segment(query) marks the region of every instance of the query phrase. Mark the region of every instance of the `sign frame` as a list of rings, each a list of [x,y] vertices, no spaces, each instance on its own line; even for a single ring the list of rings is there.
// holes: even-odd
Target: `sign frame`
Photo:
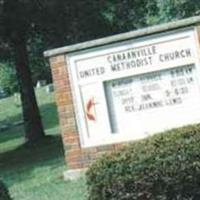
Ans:
[[[200,52],[200,48],[198,40],[198,35],[197,31],[195,27],[188,27],[190,28],[185,28],[173,31],[166,32],[162,33],[158,33],[153,35],[130,39],[126,41],[120,41],[113,44],[109,44],[98,47],[94,47],[90,49],[82,50],[75,52],[67,54],[65,58],[66,60],[68,69],[70,73],[69,74],[72,91],[76,119],[78,131],[79,133],[80,141],[82,148],[98,146],[109,144],[125,142],[132,141],[135,139],[131,138],[124,138],[122,134],[119,136],[114,135],[110,135],[109,138],[102,139],[98,138],[92,139],[87,139],[88,132],[88,128],[85,120],[85,112],[83,106],[83,94],[80,93],[80,85],[84,83],[81,82],[77,83],[77,79],[76,62],[82,59],[88,59],[87,55],[96,54],[102,56],[103,53],[106,53],[107,49],[118,48],[122,50],[126,50],[127,49],[126,45],[130,44],[131,42],[135,44],[135,47],[141,48],[141,44],[151,45],[155,43],[152,41],[162,41],[164,37],[168,37],[173,39],[175,35],[179,38],[183,34],[187,34],[191,35],[194,44],[195,53],[195,57],[194,62],[197,73],[200,78],[200,57],[199,59]],[[145,71],[140,71],[139,69],[137,73],[133,74],[135,76],[154,71],[160,71],[165,69],[169,69],[170,67],[161,67],[154,70],[150,69]],[[103,82],[119,78],[119,74],[115,75],[104,77],[100,77],[98,81]],[[120,78],[130,76],[129,71],[120,76]],[[200,91],[200,81],[198,78],[198,85]],[[108,114],[106,119],[105,120],[109,123]],[[170,68],[177,67],[181,67],[183,65],[178,65],[180,66],[175,66]],[[90,83],[85,81],[84,84],[86,85]],[[140,138],[138,137],[137,139],[141,139],[145,137],[143,136]],[[104,102],[106,106],[106,98]],[[109,130],[108,126],[106,130]],[[111,134],[109,133],[103,133],[106,134]]]

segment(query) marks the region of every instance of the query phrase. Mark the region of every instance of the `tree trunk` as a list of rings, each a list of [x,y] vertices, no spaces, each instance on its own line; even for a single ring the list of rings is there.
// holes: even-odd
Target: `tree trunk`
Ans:
[[[38,106],[37,103],[33,85],[32,81],[31,74],[28,64],[28,57],[26,45],[26,40],[24,39],[14,43],[15,53],[15,60],[16,70],[20,88],[22,106],[23,114],[24,121],[25,135],[27,142],[29,142],[33,143],[40,139],[44,137],[45,135],[42,124]]]

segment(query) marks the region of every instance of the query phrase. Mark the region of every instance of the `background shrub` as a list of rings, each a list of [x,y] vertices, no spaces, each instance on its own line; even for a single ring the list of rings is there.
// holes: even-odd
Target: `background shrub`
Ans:
[[[14,69],[15,68],[13,68],[7,63],[0,63],[0,89],[4,91],[4,92],[9,95],[14,93],[18,91],[18,85],[16,73]]]
[[[92,164],[86,175],[89,193],[89,200],[200,200],[200,125],[195,125],[169,131],[162,134],[158,134],[152,137],[136,142],[125,147],[120,151],[107,154]]]
[[[9,194],[8,190],[2,181],[0,179],[0,200],[11,200],[11,198]]]

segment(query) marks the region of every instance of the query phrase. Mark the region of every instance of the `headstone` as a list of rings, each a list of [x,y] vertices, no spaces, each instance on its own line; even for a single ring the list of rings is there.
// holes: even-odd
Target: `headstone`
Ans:
[[[7,93],[2,89],[0,87],[0,98],[4,98],[7,97]]]
[[[39,80],[38,82],[37,80],[36,88],[40,88],[46,85],[46,80]]]
[[[20,107],[21,105],[21,98],[19,93],[14,93],[14,104],[16,107]]]
[[[53,84],[50,84],[46,86],[46,93],[48,94],[54,91],[54,89]]]

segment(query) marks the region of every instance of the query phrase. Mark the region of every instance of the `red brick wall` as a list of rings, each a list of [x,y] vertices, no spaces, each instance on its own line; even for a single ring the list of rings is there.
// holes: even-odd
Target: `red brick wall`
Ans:
[[[65,154],[65,158],[67,165],[69,169],[75,169],[84,168],[88,166],[91,162],[91,161],[95,160],[97,156],[101,154],[102,152],[119,149],[123,145],[119,144],[109,145],[97,147],[81,149],[78,131],[76,127],[75,114],[74,110],[73,101],[68,73],[64,55],[58,55],[50,58],[50,62],[53,79],[55,90],[55,96],[58,109],[60,125]]]

